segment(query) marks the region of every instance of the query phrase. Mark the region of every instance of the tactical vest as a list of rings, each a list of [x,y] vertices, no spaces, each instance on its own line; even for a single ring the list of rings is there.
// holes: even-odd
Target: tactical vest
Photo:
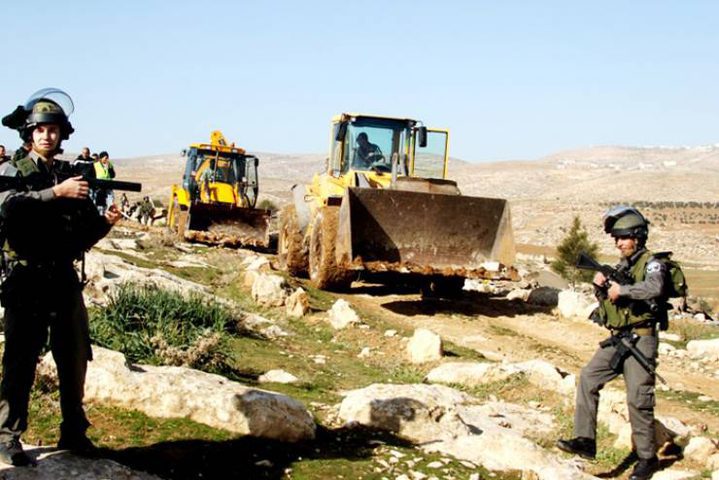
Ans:
[[[17,171],[18,176],[26,177],[34,173],[41,173],[34,161],[26,153],[25,156],[18,156],[18,158],[13,158],[12,162]],[[27,263],[23,260],[19,260],[15,251],[10,246],[5,232],[3,226],[0,226],[0,241],[2,246],[1,249],[4,254],[2,261],[3,265],[3,271],[6,267],[6,261],[19,261],[22,263]]]
[[[607,299],[600,301],[601,314],[606,318],[606,326],[615,329],[622,328],[656,319],[656,313],[651,311],[651,308],[647,302],[638,300],[632,300],[625,298],[620,298],[616,304]],[[635,263],[631,267],[629,272],[634,279],[635,283],[642,282],[645,277],[647,263],[652,256],[651,252],[645,251]]]

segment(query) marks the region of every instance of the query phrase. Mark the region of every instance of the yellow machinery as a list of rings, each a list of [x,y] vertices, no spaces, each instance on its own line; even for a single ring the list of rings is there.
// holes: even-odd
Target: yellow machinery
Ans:
[[[182,154],[187,158],[181,185],[172,185],[168,216],[168,225],[180,238],[205,243],[229,246],[244,246],[267,247],[269,243],[269,233],[270,211],[255,208],[259,191],[257,170],[259,162],[257,157],[246,154],[245,150],[228,143],[220,131],[212,131],[211,142],[193,144]]]
[[[307,275],[315,286],[326,289],[346,288],[360,271],[383,274],[373,276],[397,281],[396,274],[436,293],[447,293],[461,289],[465,278],[516,278],[516,272],[511,266],[514,260],[515,249],[508,202],[503,199],[462,196],[455,181],[447,180],[449,131],[425,128],[416,120],[342,113],[332,119],[329,157],[326,171],[314,176],[311,184],[293,187],[293,202],[281,211],[278,253],[281,266],[294,275]]]

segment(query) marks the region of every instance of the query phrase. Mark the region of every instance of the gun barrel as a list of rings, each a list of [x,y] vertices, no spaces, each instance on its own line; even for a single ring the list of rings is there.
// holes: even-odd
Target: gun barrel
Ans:
[[[661,375],[657,373],[655,368],[650,364],[648,360],[641,351],[638,350],[634,344],[630,339],[626,337],[622,337],[621,342],[642,367],[649,373],[659,379],[662,383],[666,385],[667,383]]]
[[[85,179],[91,187],[95,188],[99,188],[111,190],[129,191],[136,192],[141,192],[142,184],[133,182],[115,180],[95,179],[89,178],[91,179]]]
[[[111,190],[116,190],[137,192],[141,192],[142,184],[138,183],[125,181],[88,178],[82,178],[93,188],[99,188]],[[0,192],[12,189],[18,189],[37,188],[37,184],[29,177],[19,177],[0,175]]]
[[[576,268],[589,270],[600,271],[602,270],[603,266],[594,259],[588,255],[584,252],[581,252],[578,257],[576,264]]]

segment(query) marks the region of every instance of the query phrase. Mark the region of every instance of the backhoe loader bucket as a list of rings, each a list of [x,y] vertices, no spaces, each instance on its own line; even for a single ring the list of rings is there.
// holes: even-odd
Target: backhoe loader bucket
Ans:
[[[252,209],[216,204],[209,204],[197,203],[192,205],[189,210],[189,226],[185,234],[186,239],[204,243],[235,247],[242,246],[267,247],[269,242],[270,211],[262,209]]]
[[[336,252],[338,263],[348,268],[363,269],[376,272],[408,272],[426,275],[459,276],[467,278],[514,278],[516,274],[513,269],[507,269],[514,261],[515,251],[508,202],[503,199],[472,197],[453,194],[430,193],[389,189],[349,188],[343,197],[340,212]]]

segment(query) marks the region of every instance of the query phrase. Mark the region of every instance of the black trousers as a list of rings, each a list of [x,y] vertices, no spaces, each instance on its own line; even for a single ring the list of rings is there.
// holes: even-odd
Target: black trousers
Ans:
[[[29,399],[39,358],[47,342],[49,332],[50,348],[57,366],[62,417],[61,434],[70,436],[84,433],[89,425],[83,407],[84,386],[88,362],[91,358],[88,317],[77,276],[71,264],[60,268],[43,269],[17,266],[2,286],[2,299],[5,310],[5,346],[2,362],[2,381],[0,385],[0,441],[7,441],[13,437],[18,438],[27,428]]]

